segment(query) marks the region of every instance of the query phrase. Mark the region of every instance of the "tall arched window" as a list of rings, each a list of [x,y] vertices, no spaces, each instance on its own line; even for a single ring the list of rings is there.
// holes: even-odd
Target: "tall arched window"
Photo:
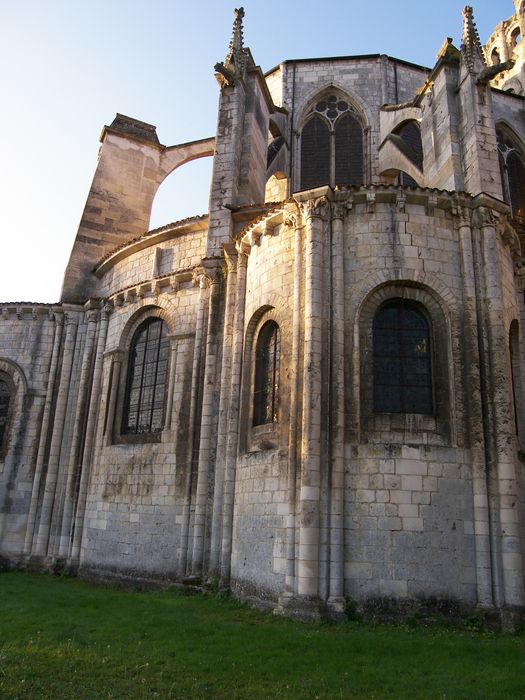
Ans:
[[[503,194],[504,200],[510,205],[512,216],[522,219],[525,218],[525,161],[521,152],[518,147],[508,135],[501,130],[497,130],[497,138]]]
[[[263,325],[258,335],[255,354],[255,368],[253,410],[253,426],[263,425],[277,421],[279,384],[280,346],[280,334],[278,325],[270,320]]]
[[[300,189],[304,190],[324,185],[361,185],[364,181],[364,162],[363,129],[358,117],[351,109],[347,101],[332,94],[317,103],[301,132],[300,169]]]
[[[4,453],[6,448],[8,423],[10,413],[11,393],[11,389],[7,382],[1,379],[0,380],[0,455]]]
[[[373,323],[373,343],[374,411],[385,413],[409,413],[429,415],[433,413],[432,365],[431,358],[431,339],[429,323],[419,306],[398,298],[383,305],[376,313]]]
[[[129,353],[126,387],[122,418],[122,434],[157,434],[163,429],[169,350],[169,342],[166,325],[161,318],[149,318],[140,325],[133,336]]]

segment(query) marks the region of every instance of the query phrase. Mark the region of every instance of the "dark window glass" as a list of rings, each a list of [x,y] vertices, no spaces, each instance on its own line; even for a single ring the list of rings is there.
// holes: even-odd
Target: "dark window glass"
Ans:
[[[373,324],[373,366],[374,388],[374,411],[379,412],[433,414],[430,329],[424,314],[414,306],[402,300],[397,300],[382,307],[376,314]]]
[[[254,426],[277,422],[279,379],[280,345],[280,335],[278,325],[273,321],[269,321],[264,324],[259,333],[256,346],[255,361],[254,401],[253,420]]]
[[[0,451],[4,446],[4,442],[6,438],[7,426],[11,393],[9,387],[5,381],[0,380]]]
[[[158,433],[162,430],[164,418],[164,400],[167,381],[167,368],[169,352],[169,342],[166,325],[161,319],[151,318],[141,324],[135,333],[132,340],[129,357],[126,390],[123,413],[122,434],[135,434]]]
[[[329,184],[330,178],[330,136],[328,126],[324,120],[319,116],[315,116],[308,121],[302,131],[301,138],[301,190],[308,189],[323,185]]]
[[[354,185],[359,186],[363,184],[363,137],[362,128],[358,120],[349,114],[346,114],[337,121],[335,129],[335,185]]]
[[[504,200],[511,206],[511,212],[513,216],[521,219],[525,219],[525,164],[520,152],[509,138],[502,131],[497,131],[497,139],[499,154],[500,171],[502,180],[502,185]]]
[[[507,165],[508,181],[510,200],[513,216],[521,218],[525,217],[525,167],[522,159],[516,151],[512,151],[507,158]]]

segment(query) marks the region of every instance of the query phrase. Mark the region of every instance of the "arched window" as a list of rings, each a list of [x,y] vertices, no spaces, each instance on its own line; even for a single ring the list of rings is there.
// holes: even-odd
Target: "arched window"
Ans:
[[[7,440],[7,431],[10,412],[11,394],[11,389],[7,382],[1,379],[0,380],[0,455],[4,453],[5,451]]]
[[[122,417],[122,434],[153,434],[158,433],[163,429],[165,405],[165,395],[167,383],[167,372],[170,343],[167,334],[166,323],[155,316],[143,322],[134,333],[130,347],[128,365],[126,387]]]
[[[253,426],[277,422],[279,385],[280,345],[280,334],[278,325],[270,320],[263,325],[258,335],[255,354],[255,368],[253,410]]]
[[[316,104],[301,133],[300,166],[301,170],[300,189],[304,190],[324,185],[361,185],[364,181],[364,162],[363,129],[361,123],[346,101],[332,94]]]
[[[320,116],[314,115],[307,123],[303,129],[301,136],[301,190],[309,189],[321,185],[329,184],[330,180],[330,132],[327,124]]]
[[[520,151],[517,146],[508,135],[501,130],[496,130],[497,138],[503,194],[504,200],[510,205],[512,215],[516,218],[525,219],[525,161]]]
[[[516,26],[511,33],[510,38],[510,45],[513,50],[521,40],[521,31],[519,26]]]
[[[375,412],[388,413],[396,413],[433,414],[433,397],[430,326],[424,314],[417,305],[400,299],[395,299],[384,304],[375,315],[373,323],[373,368],[374,388],[373,403]]]

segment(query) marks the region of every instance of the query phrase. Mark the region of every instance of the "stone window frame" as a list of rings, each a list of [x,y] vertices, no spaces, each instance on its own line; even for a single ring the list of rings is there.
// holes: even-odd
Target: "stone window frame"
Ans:
[[[16,399],[16,387],[10,374],[0,370],[0,381],[4,383],[7,386],[9,394],[9,401],[4,432],[2,440],[0,442],[0,459],[3,459],[7,453],[8,449],[9,439],[12,425]]]
[[[24,409],[24,400],[28,392],[27,381],[23,371],[17,364],[10,360],[0,357],[0,378],[9,386],[10,392],[10,401],[3,442],[0,446],[0,463],[4,462],[8,454],[12,436],[18,434],[20,430],[20,425],[24,418],[23,407]]]
[[[283,416],[283,342],[283,326],[281,316],[273,306],[263,306],[253,314],[247,326],[245,337],[243,372],[242,414],[244,418],[241,423],[242,427],[240,438],[241,451],[254,452],[275,449],[279,446],[280,435]],[[279,395],[276,420],[272,422],[254,426],[254,400],[257,339],[263,327],[269,321],[273,321],[277,326],[280,337],[280,353],[278,389]]]
[[[155,306],[140,310],[133,315],[126,325],[121,337],[118,351],[122,360],[122,364],[118,381],[116,407],[112,429],[112,444],[130,444],[161,443],[163,435],[167,429],[166,421],[168,405],[168,397],[170,393],[172,353],[172,325],[163,309]],[[166,324],[168,337],[170,341],[170,348],[166,372],[166,381],[164,389],[163,419],[161,431],[153,433],[126,433],[122,431],[124,407],[127,395],[129,364],[130,353],[133,340],[138,329],[151,318],[158,318]],[[111,372],[110,385],[114,381]]]
[[[350,115],[360,124],[362,132],[362,182],[360,186],[364,186],[368,183],[370,176],[370,146],[369,142],[370,134],[369,122],[360,106],[352,96],[340,86],[333,84],[318,91],[309,99],[300,119],[297,123],[295,144],[293,158],[296,165],[293,185],[295,191],[302,191],[301,177],[302,155],[302,133],[307,123],[317,115],[328,125],[330,144],[329,183],[322,184],[332,186],[345,183],[335,183],[335,127],[344,116]],[[335,95],[339,101],[348,102],[348,109],[332,120],[328,119],[324,114],[316,111],[316,104],[327,99],[331,95]],[[323,185],[319,184],[309,188],[310,190]]]
[[[366,442],[384,442],[399,443],[414,442],[447,445],[451,444],[451,405],[452,383],[450,373],[452,353],[451,342],[450,321],[445,305],[436,293],[429,288],[409,281],[402,281],[387,283],[372,291],[362,305],[359,317],[360,366],[360,407],[362,439]],[[402,299],[416,305],[425,315],[429,324],[432,353],[431,359],[434,411],[433,415],[405,413],[380,413],[374,411],[373,358],[373,321],[378,310],[387,303],[396,299]]]
[[[495,128],[496,132],[498,157],[500,168],[501,181],[503,199],[510,206],[512,217],[520,217],[522,220],[525,216],[515,211],[517,202],[513,202],[511,184],[508,173],[507,160],[512,155],[516,155],[525,171],[525,150],[522,141],[512,128],[508,126],[505,122],[498,122]],[[500,134],[506,141],[511,143],[511,147],[505,142],[505,148],[502,148],[499,139]]]
[[[254,381],[252,415],[252,427],[256,428],[261,425],[277,422],[279,407],[279,388],[281,351],[280,346],[280,337],[281,333],[279,325],[272,319],[267,319],[261,327],[256,337],[254,359]],[[270,398],[272,409],[272,421],[261,420],[261,415],[264,411],[263,404],[267,404]],[[262,351],[263,344],[268,344],[267,352],[270,362],[265,367],[265,357]],[[259,387],[262,378],[265,388]],[[271,385],[268,380],[271,375]]]

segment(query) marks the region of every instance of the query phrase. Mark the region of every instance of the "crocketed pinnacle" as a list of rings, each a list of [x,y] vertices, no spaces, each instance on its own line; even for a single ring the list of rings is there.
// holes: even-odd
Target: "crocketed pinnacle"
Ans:
[[[465,6],[463,13],[464,20],[461,49],[462,54],[469,72],[478,72],[483,69],[486,65],[480,39],[474,19],[473,10],[471,6]]]
[[[234,85],[237,80],[243,78],[245,68],[247,52],[244,48],[243,39],[243,29],[244,7],[234,9],[234,20],[231,40],[230,40],[228,53],[224,62],[220,62],[215,65],[216,77],[221,87]]]
[[[243,29],[244,7],[237,8],[234,11],[234,20],[232,33],[232,37],[230,41],[228,54],[226,58],[226,64],[231,63],[236,63],[238,58],[243,55]]]

